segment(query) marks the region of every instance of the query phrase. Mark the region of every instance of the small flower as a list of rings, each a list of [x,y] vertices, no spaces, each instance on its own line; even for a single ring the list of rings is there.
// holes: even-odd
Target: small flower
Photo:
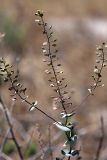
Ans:
[[[43,52],[44,53],[46,53],[48,51],[44,49]]]
[[[45,70],[45,73],[50,74],[51,72],[49,70]]]
[[[45,59],[43,59],[43,62],[47,62],[47,60]]]
[[[37,101],[33,102],[32,103],[32,104],[29,110],[29,111],[33,111],[36,107],[38,103]]]
[[[62,81],[57,81],[58,84],[62,83],[60,82]]]
[[[92,93],[92,89],[89,88],[88,90],[91,95]]]
[[[69,141],[66,141],[63,145],[63,147],[66,147],[67,146],[67,142]]]
[[[41,17],[43,17],[43,11],[39,10],[37,10],[37,13],[35,14],[37,14]]]
[[[102,84],[102,87],[104,87],[104,84]]]
[[[94,71],[94,73],[98,74],[99,72],[98,68],[95,68]]]
[[[20,83],[17,83],[16,86],[20,86]]]
[[[96,48],[98,51],[102,50],[102,48],[103,47],[99,46]]]
[[[61,75],[63,72],[64,71],[60,71]]]
[[[100,63],[100,60],[96,60],[96,63]]]
[[[61,113],[62,117],[63,118],[70,117],[74,115],[76,113],[69,113],[67,114],[63,112]]]
[[[23,98],[22,103],[25,102],[25,98],[24,100]]]
[[[55,106],[53,106],[53,110],[57,110],[57,107]]]
[[[29,97],[27,94],[26,99]]]
[[[41,20],[37,19],[34,21],[39,23],[40,21]]]
[[[12,101],[16,101],[16,97],[14,97],[13,99],[12,97]]]
[[[51,83],[50,86],[50,87],[54,87],[55,85]]]
[[[103,67],[106,67],[106,63],[103,63]]]
[[[102,55],[102,53],[100,51],[98,54],[98,57],[101,57]]]
[[[58,99],[60,98],[56,97],[52,100],[57,101],[58,101]]]
[[[47,44],[47,42],[45,42],[44,41],[43,46],[46,46]]]
[[[96,86],[97,84],[98,83],[94,83],[93,86]]]

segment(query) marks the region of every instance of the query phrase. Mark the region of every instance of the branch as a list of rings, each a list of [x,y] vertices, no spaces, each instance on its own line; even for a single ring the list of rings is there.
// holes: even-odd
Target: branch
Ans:
[[[8,113],[7,108],[4,103],[1,97],[0,96],[0,101],[2,105],[5,116],[6,119],[9,127],[10,128],[10,132],[13,140],[16,146],[20,159],[20,160],[24,160],[23,157],[23,153],[22,155],[21,149],[18,143],[14,133],[12,124]]]
[[[94,160],[99,160],[102,148],[104,139],[104,121],[102,115],[100,119],[101,127],[101,135],[99,139],[99,144],[97,150],[96,155]]]
[[[8,128],[8,129],[5,136],[0,135],[1,138],[2,136],[3,140],[3,141],[0,147],[0,152],[2,152],[3,148],[7,141],[7,139],[11,139],[13,138],[8,138],[8,136],[10,132],[10,128]]]
[[[69,118],[73,116],[76,113],[73,113],[73,111],[69,114],[65,108],[72,105],[71,100],[69,104],[69,102],[70,98],[67,91],[66,90],[67,84],[64,82],[65,78],[59,75],[63,73],[63,71],[60,71],[59,68],[62,65],[56,61],[58,60],[57,53],[58,51],[56,47],[57,46],[56,41],[57,41],[53,36],[52,26],[48,26],[44,19],[44,15],[42,11],[38,10],[36,14],[35,15],[40,19],[36,19],[35,22],[37,22],[41,27],[43,32],[42,32],[45,36],[46,41],[43,44],[43,48],[42,46],[43,53],[46,59],[44,62],[47,62],[47,67],[48,65],[49,70],[44,71],[51,76],[50,77],[48,81],[50,82],[50,86],[54,88],[54,90],[57,94],[57,98],[59,103],[60,102],[62,110],[61,113],[63,119],[63,123],[61,122],[60,121],[60,125],[55,123],[58,128],[63,130],[65,134],[66,138],[66,142],[68,146],[69,144],[69,149],[65,150],[61,150],[61,153],[66,156],[67,156],[68,160],[73,156],[75,156],[79,154],[79,152],[77,149],[76,151],[74,145],[76,142],[77,138],[77,134],[75,130],[75,127],[73,123],[69,123]],[[63,125],[61,127],[61,124],[65,124]],[[59,159],[61,158],[56,158]]]
[[[51,159],[51,160],[55,159],[53,157],[52,145],[51,138],[51,125],[49,125],[48,130],[49,143],[49,148]]]
[[[104,43],[101,44],[101,45],[96,48],[96,62],[93,72],[94,72],[92,76],[93,82],[94,82],[90,87],[88,90],[89,92],[81,102],[79,105],[73,106],[75,109],[78,109],[88,98],[89,97],[92,95],[94,95],[95,90],[99,87],[103,87],[105,85],[103,84],[102,83],[102,73],[104,69],[106,66],[106,60],[107,62],[106,57],[105,55],[107,50],[106,48],[106,44]]]

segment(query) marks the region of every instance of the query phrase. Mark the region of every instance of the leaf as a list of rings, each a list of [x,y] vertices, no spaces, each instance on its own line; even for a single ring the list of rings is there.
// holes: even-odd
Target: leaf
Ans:
[[[61,152],[64,156],[65,155],[69,153],[69,150],[68,149],[65,149],[61,150]]]
[[[61,152],[64,156],[65,154],[65,153],[62,149]]]
[[[62,123],[61,125],[61,122],[55,122],[54,124],[60,129],[63,131],[68,132],[72,130],[66,126],[65,127]]]
[[[8,141],[3,147],[3,152],[8,155],[13,153],[13,151],[14,153],[16,149],[15,144],[13,141]]]
[[[33,142],[32,142],[29,144],[28,145],[25,150],[24,152],[24,156],[27,158],[32,156],[36,154],[37,150],[37,147],[35,143]]]
[[[72,156],[80,155],[79,154],[79,150],[72,150],[71,152]]]
[[[66,156],[68,157],[72,157],[73,155],[73,157],[79,155],[79,150],[71,150],[71,151],[70,153],[68,149],[63,149],[65,150],[61,150],[61,153]]]
[[[75,114],[74,112],[72,113],[67,113],[69,114],[61,113],[62,114],[62,118],[71,117]]]

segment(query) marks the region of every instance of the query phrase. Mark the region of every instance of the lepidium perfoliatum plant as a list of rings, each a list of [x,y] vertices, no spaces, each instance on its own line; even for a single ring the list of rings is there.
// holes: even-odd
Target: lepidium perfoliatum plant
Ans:
[[[20,81],[19,72],[15,72],[13,67],[9,64],[7,64],[6,60],[3,58],[0,59],[0,74],[3,78],[4,82],[9,83],[9,89],[11,94],[10,94],[13,101],[17,100],[17,98],[20,98],[22,102],[28,103],[29,107],[29,111],[33,113],[33,110],[37,110],[39,111],[53,121],[53,124],[60,130],[64,133],[65,137],[64,144],[60,150],[63,157],[64,158],[55,157],[54,159],[58,160],[62,160],[65,159],[69,160],[73,158],[78,159],[80,159],[80,147],[82,146],[77,146],[78,137],[76,129],[76,123],[70,120],[75,115],[76,111],[77,110],[72,109],[74,108],[72,104],[71,99],[67,90],[67,85],[63,76],[63,71],[61,68],[61,64],[59,63],[58,54],[57,44],[57,40],[54,36],[53,29],[52,31],[52,26],[48,26],[44,19],[44,14],[42,11],[38,10],[36,14],[36,18],[35,22],[40,26],[45,39],[43,43],[42,48],[43,56],[45,57],[43,61],[46,63],[47,67],[45,71],[45,72],[48,76],[49,85],[53,90],[55,93],[53,97],[54,100],[58,102],[60,105],[53,108],[60,111],[59,120],[59,121],[55,120],[51,115],[48,115],[48,113],[42,110],[38,104],[38,101],[36,100],[32,102],[28,101],[28,96],[26,96],[26,92],[27,88],[22,85]],[[86,96],[80,104],[80,105],[76,106],[76,109],[90,96],[93,95],[97,87],[104,86],[102,82],[102,71],[106,64],[107,59],[105,58],[105,54],[107,45],[103,42],[101,45],[97,47],[97,51],[96,53],[97,57],[95,66],[94,67],[92,78],[93,78],[93,82],[87,90],[87,94]],[[23,155],[20,148],[18,148],[19,146],[16,140],[14,135],[13,138],[16,142],[17,143],[15,143],[21,160],[22,158],[23,160]]]

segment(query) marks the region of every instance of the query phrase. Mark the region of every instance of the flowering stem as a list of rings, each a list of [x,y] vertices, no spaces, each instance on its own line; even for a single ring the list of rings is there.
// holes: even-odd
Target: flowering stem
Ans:
[[[47,31],[45,23],[43,17],[41,17],[41,20],[43,28],[44,31],[43,31],[45,34],[47,39],[48,45],[48,50],[49,54],[50,62],[53,72],[55,79],[55,81],[56,85],[60,100],[62,106],[65,113],[67,114],[67,112],[65,108],[61,93],[58,82],[58,80],[57,76],[53,62],[51,50],[51,47],[50,36]],[[66,121],[65,125],[67,123],[67,119]]]
[[[98,85],[100,80],[102,71],[104,67],[105,58],[104,45],[105,44],[102,44],[102,48],[100,50],[102,53],[102,60],[101,58],[102,61],[101,66],[97,75],[96,81],[94,78],[95,84],[94,86],[93,84],[91,91],[90,89],[91,93],[87,94],[86,96],[79,105],[73,107],[77,109],[88,99],[89,96],[93,95],[93,94],[97,87],[100,87]]]

